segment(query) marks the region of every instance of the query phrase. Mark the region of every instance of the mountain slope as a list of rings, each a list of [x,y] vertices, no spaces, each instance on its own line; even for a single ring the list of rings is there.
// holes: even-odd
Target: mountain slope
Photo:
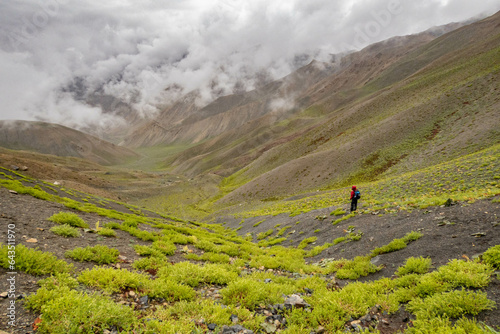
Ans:
[[[280,115],[293,110],[298,110],[295,105],[294,97],[311,85],[335,71],[334,66],[315,61],[280,80],[271,83],[261,88],[247,92],[221,97],[203,107],[197,107],[198,96],[196,92],[192,92],[170,107],[165,109],[157,118],[140,127],[125,141],[125,145],[132,147],[149,146],[179,142],[197,143],[232,130],[260,117],[272,114]]]
[[[359,52],[344,57],[334,72],[324,78],[316,77],[319,81],[300,86],[301,90],[297,90],[294,96],[289,100],[289,104],[293,105],[293,109],[286,113],[271,113],[244,124],[240,127],[235,127],[204,143],[185,152],[177,158],[173,165],[178,166],[176,170],[193,176],[203,171],[216,169],[216,173],[226,175],[245,166],[267,150],[290,141],[325,121],[324,116],[332,111],[352,104],[361,97],[371,92],[365,89],[360,89],[368,80],[379,74],[410,52],[436,38],[434,34],[425,32],[417,35],[393,38],[387,41],[373,45]],[[287,81],[292,82],[293,74]],[[444,29],[452,29],[454,24]]]
[[[286,113],[269,113],[232,129],[187,150],[167,162],[175,171],[190,176],[208,173],[230,176],[223,182],[222,203],[234,203],[256,199],[270,199],[358,182],[370,181],[385,175],[396,174],[425,167],[488,147],[500,141],[498,129],[500,122],[498,91],[500,48],[500,13],[489,18],[462,27],[436,38],[432,31],[412,36],[396,38],[372,45],[361,51],[347,56],[334,72],[299,92],[295,97],[294,111]],[[457,28],[452,24],[448,29]]]
[[[137,158],[137,154],[131,150],[124,147],[118,146],[79,131],[55,124],[40,122],[18,121],[0,121],[0,146],[10,149],[34,151],[39,153],[50,154],[60,156],[77,157],[84,158],[103,165],[109,165],[123,163],[130,159]]]
[[[388,87],[370,94],[347,107],[333,110],[323,120],[322,125],[292,141],[274,148],[255,160],[231,180],[234,184],[246,184],[227,196],[223,201],[236,202],[249,198],[263,199],[333,186],[376,179],[378,175],[413,170],[487,147],[499,142],[500,102],[498,97],[500,66],[500,13],[490,18],[447,34],[418,49],[360,88],[357,92],[370,91],[396,67],[412,60],[416,54],[423,54],[430,49],[437,50],[430,61],[420,62],[424,67],[414,70],[415,74]],[[328,98],[322,102],[328,104]],[[449,47],[452,40],[454,47]]]

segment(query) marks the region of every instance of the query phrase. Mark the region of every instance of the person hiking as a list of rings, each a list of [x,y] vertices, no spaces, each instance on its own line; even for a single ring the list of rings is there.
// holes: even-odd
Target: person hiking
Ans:
[[[360,198],[360,194],[359,190],[357,190],[356,186],[352,186],[351,197],[350,195],[351,205],[351,212],[356,211],[357,207],[357,203],[359,198]]]

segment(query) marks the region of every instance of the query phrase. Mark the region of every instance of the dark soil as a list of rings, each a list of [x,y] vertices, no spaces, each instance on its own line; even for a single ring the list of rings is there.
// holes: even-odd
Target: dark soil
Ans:
[[[425,234],[422,238],[409,244],[405,249],[374,258],[378,265],[383,264],[384,269],[361,280],[374,280],[384,277],[391,277],[399,266],[410,256],[423,256],[432,258],[435,267],[445,264],[451,259],[467,257],[472,258],[500,242],[500,204],[487,199],[470,204],[462,203],[448,207],[441,207],[382,215],[361,214],[335,226],[331,225],[330,209],[319,210],[291,218],[285,215],[273,217],[259,217],[248,219],[240,226],[241,219],[220,219],[229,227],[235,228],[242,227],[239,233],[259,232],[291,226],[284,235],[289,237],[284,246],[296,246],[304,237],[317,236],[316,245],[321,245],[346,234],[347,227],[352,225],[363,232],[361,240],[332,246],[317,257],[308,259],[311,263],[326,258],[352,258],[359,255],[366,255],[373,249],[387,244],[394,239],[403,237],[407,232],[418,230]],[[0,187],[0,242],[7,243],[7,224],[15,224],[16,241],[30,247],[52,252],[59,258],[64,258],[64,253],[70,249],[101,244],[118,249],[127,260],[119,264],[123,268],[131,269],[131,262],[138,258],[132,247],[136,244],[149,244],[117,229],[118,238],[107,238],[91,233],[84,233],[81,238],[65,238],[55,235],[48,230],[56,224],[47,220],[52,215],[61,211],[72,211],[60,204],[39,200],[27,195],[14,194]],[[33,333],[32,324],[38,315],[24,310],[22,296],[29,295],[38,289],[37,280],[42,279],[18,271],[16,275],[16,294],[19,299],[16,303],[16,327],[9,329],[10,333]],[[378,328],[383,334],[394,333],[411,325],[412,316],[403,309],[392,315],[381,315],[384,320],[379,323]],[[480,313],[478,319],[494,326],[500,326],[500,309]],[[495,276],[486,291],[490,299],[500,304],[500,283]],[[101,225],[113,220],[90,213],[77,212],[92,228],[98,220]],[[0,329],[7,330],[7,308],[10,298],[0,299]],[[8,291],[7,270],[0,268],[0,293]],[[65,259],[79,270],[94,267],[93,263],[82,263]],[[179,252],[170,258],[172,262],[184,260],[183,255]],[[257,227],[252,226],[262,219],[267,219]],[[327,215],[327,219],[319,220],[314,217]],[[484,233],[480,238],[472,235],[479,232]],[[37,243],[27,243],[30,238],[36,239]],[[340,286],[349,282],[341,281]],[[291,230],[296,232],[288,235]]]

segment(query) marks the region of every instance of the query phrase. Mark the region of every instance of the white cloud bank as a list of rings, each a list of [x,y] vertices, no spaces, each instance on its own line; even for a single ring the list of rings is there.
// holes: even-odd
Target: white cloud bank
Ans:
[[[279,78],[314,58],[325,60],[330,54],[361,48],[371,43],[397,35],[404,35],[422,31],[433,26],[464,20],[476,15],[490,15],[499,10],[500,6],[497,0],[432,0],[421,2],[406,0],[288,0],[248,0],[146,0],[142,1],[122,0],[99,1],[95,0],[17,0],[0,2],[0,119],[46,120],[79,128],[90,125],[106,125],[117,121],[113,116],[85,103],[86,94],[97,92],[110,95],[135,107],[138,112],[147,113],[154,112],[159,104],[165,103],[179,94],[199,88],[206,102],[217,95],[255,88],[262,80]]]

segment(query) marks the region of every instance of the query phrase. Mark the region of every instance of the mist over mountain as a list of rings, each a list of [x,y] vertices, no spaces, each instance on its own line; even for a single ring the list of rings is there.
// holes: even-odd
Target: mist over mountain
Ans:
[[[273,81],[282,78],[313,60],[330,63],[333,55],[358,49],[393,36],[415,33],[433,26],[464,20],[478,14],[491,14],[499,9],[498,2],[490,0],[473,3],[466,1],[433,1],[422,4],[393,1],[315,1],[311,2],[289,1],[278,2],[225,0],[215,1],[151,1],[138,4],[126,1],[107,3],[95,1],[51,0],[41,4],[32,0],[0,3],[0,83],[0,119],[44,120],[88,131],[140,123],[142,118],[153,117],[192,91],[195,108],[201,109],[219,97],[261,89]],[[104,137],[108,130],[100,132]]]

